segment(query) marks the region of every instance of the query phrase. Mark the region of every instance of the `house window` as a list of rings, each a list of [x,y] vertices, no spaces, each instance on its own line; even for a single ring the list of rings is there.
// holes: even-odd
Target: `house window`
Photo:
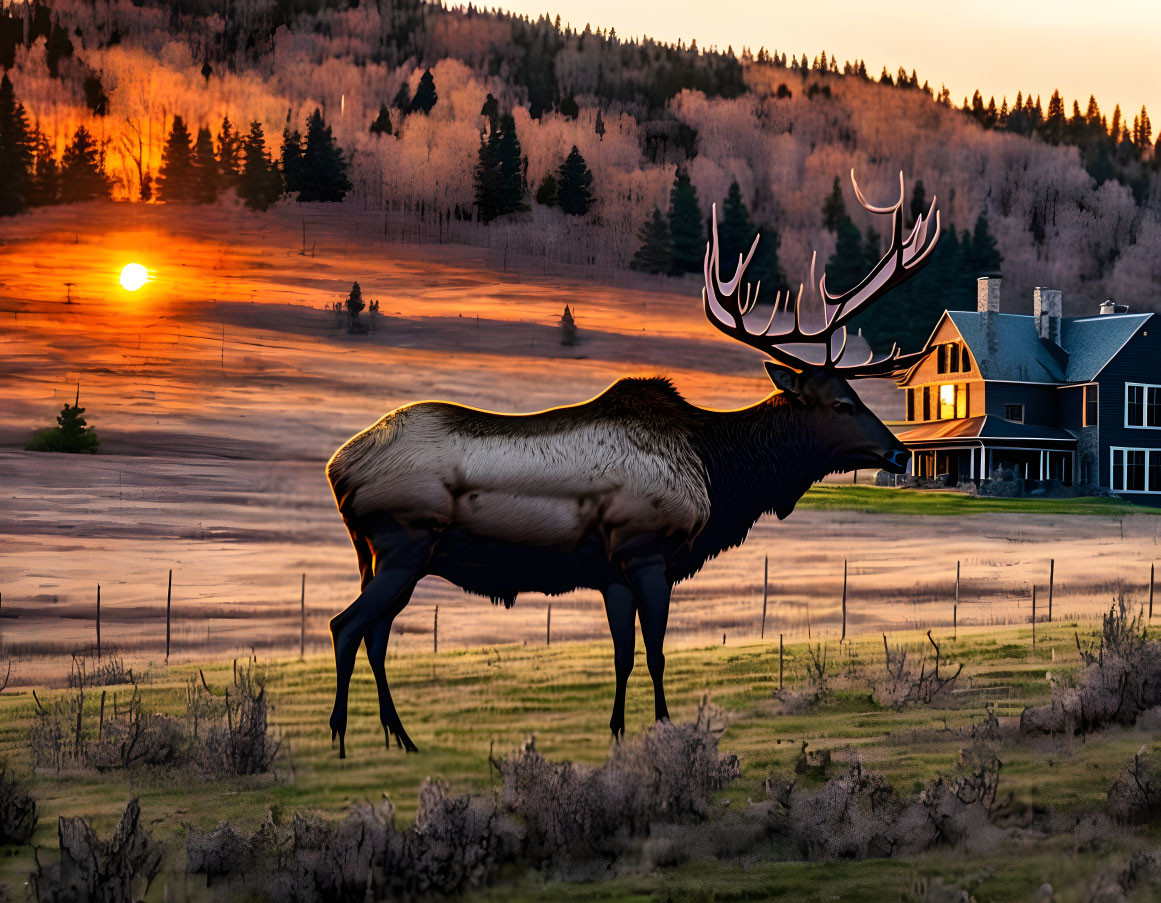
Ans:
[[[969,416],[969,384],[961,384],[956,399],[956,415],[957,419],[962,419]]]
[[[961,371],[966,373],[972,370],[970,356],[966,347],[961,347],[960,351],[961,361]]]
[[[1084,386],[1084,409],[1083,426],[1088,427],[1097,426],[1099,423],[1099,385],[1094,384]]]
[[[1024,405],[1020,404],[1009,404],[1004,406],[1004,419],[1013,422],[1020,423],[1024,423]]]
[[[1125,401],[1125,426],[1131,428],[1161,428],[1161,386],[1144,384],[1127,383]]]
[[[1122,448],[1111,448],[1111,490],[1119,492],[1161,492],[1161,450]]]
[[[926,386],[922,388],[923,406],[923,420],[927,421],[931,419],[931,409],[930,396],[931,387]]]
[[[937,373],[942,374],[947,372],[947,354],[948,346],[942,344],[937,347]]]
[[[908,388],[906,394],[906,419],[909,421],[913,421],[916,419],[915,414],[915,390]]]
[[[938,418],[941,420],[950,419],[954,419],[956,415],[956,388],[955,384],[944,384],[939,387],[939,399]]]
[[[959,372],[960,368],[960,362],[959,345],[952,344],[947,346],[949,358],[949,372]]]

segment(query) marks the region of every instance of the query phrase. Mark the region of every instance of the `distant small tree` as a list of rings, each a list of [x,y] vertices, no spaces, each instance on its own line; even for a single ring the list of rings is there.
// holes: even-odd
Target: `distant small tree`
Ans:
[[[488,223],[499,214],[499,156],[500,132],[497,120],[491,120],[490,128],[487,132],[481,131],[476,165],[474,173],[475,204],[479,222]]]
[[[302,190],[303,154],[301,134],[296,130],[284,129],[280,155],[282,175],[285,183],[285,189],[288,194],[296,194]]]
[[[348,316],[348,331],[353,332],[361,332],[365,331],[361,323],[358,318],[360,313],[365,307],[365,303],[362,297],[361,289],[359,284],[356,280],[353,284],[345,303]]]
[[[228,117],[224,117],[217,137],[217,163],[222,187],[235,186],[241,173],[242,161],[242,138],[234,128]]]
[[[912,196],[909,209],[910,215],[910,225],[914,224],[920,215],[926,215],[928,208],[928,201],[926,197],[925,187],[922,179],[918,179],[914,184],[912,191]]]
[[[109,99],[104,91],[102,82],[98,74],[91,73],[85,77],[82,87],[86,105],[96,116],[107,116]]]
[[[546,173],[535,193],[535,200],[540,205],[552,207],[557,205],[557,184],[555,175],[551,171]]]
[[[320,110],[316,108],[309,118],[305,145],[302,158],[301,183],[298,202],[340,202],[352,186],[347,173],[347,165],[341,149],[334,140],[331,129],[324,121]]]
[[[598,107],[594,125],[594,131],[598,136],[601,141],[603,141],[603,137],[606,132],[606,126],[605,126],[601,110]]]
[[[83,201],[110,196],[111,188],[110,181],[104,170],[103,156],[85,127],[79,126],[72,141],[63,154],[60,175],[60,198],[66,203]]]
[[[51,78],[60,78],[59,65],[61,60],[72,57],[74,53],[74,48],[67,29],[58,22],[53,24],[46,41],[45,56],[46,64]]]
[[[416,92],[409,105],[409,112],[421,112],[425,114],[429,114],[438,100],[434,79],[430,69],[425,69],[417,87]]]
[[[380,310],[380,303],[378,299],[372,299],[368,305],[368,311],[371,323],[371,330],[376,332]]]
[[[148,202],[152,200],[153,196],[153,186],[154,178],[151,172],[145,171],[142,176],[141,180],[141,184],[139,192],[139,197],[141,201]]]
[[[390,115],[386,105],[382,104],[376,118],[371,124],[369,130],[371,134],[380,135],[393,135],[393,130]]]
[[[96,454],[99,446],[99,439],[95,429],[88,426],[84,417],[85,409],[79,406],[79,384],[75,404],[71,406],[66,402],[57,418],[57,427],[48,427],[35,432],[25,448],[31,451],[78,453]]]
[[[209,129],[203,126],[198,131],[192,155],[192,164],[194,180],[194,199],[199,203],[213,203],[217,199],[219,184],[218,160],[215,156],[212,137]]]
[[[35,130],[33,138],[34,163],[29,198],[31,205],[42,206],[58,203],[60,193],[60,173],[51,142],[43,132]]]
[[[1003,259],[994,236],[990,232],[989,225],[985,214],[981,212],[976,222],[967,251],[971,267],[977,276],[982,273],[999,271]]]
[[[175,116],[173,123],[162,154],[162,164],[159,172],[157,189],[158,197],[166,203],[192,200],[195,195],[195,184],[190,134],[181,116]]]
[[[571,120],[577,119],[579,115],[579,107],[574,96],[571,94],[561,100],[558,107],[560,114]]]
[[[0,215],[10,216],[24,211],[30,200],[33,154],[32,137],[24,105],[17,100],[11,82],[6,71],[0,78]]]
[[[500,116],[500,137],[498,149],[498,173],[497,190],[498,212],[503,215],[528,208],[524,203],[525,186],[522,169],[522,152],[513,116],[509,113]]]
[[[500,115],[498,100],[489,92],[486,96],[485,101],[481,108],[480,115],[486,117],[490,126],[494,127]]]
[[[561,345],[570,347],[575,345],[577,341],[577,329],[574,317],[567,303],[559,323],[561,334]]]
[[[651,216],[642,226],[638,234],[641,244],[630,262],[630,267],[638,271],[653,274],[669,273],[672,262],[672,252],[670,236],[667,221],[656,205]]]
[[[237,188],[238,194],[249,208],[264,211],[277,201],[282,191],[282,179],[275,164],[271,160],[267,152],[261,123],[256,120],[251,123],[249,132],[244,141],[242,149],[243,165]]]
[[[697,272],[701,270],[704,258],[706,238],[696,190],[687,172],[683,167],[678,167],[671,189],[668,222],[672,251],[672,273]]]
[[[848,215],[840,222],[836,232],[836,249],[827,262],[825,269],[827,289],[833,293],[845,292],[855,287],[864,277],[869,269],[866,263],[864,240],[858,228]]]
[[[557,191],[557,199],[562,211],[567,214],[581,216],[587,213],[594,199],[592,188],[593,176],[575,144],[566,159],[558,168]]]
[[[835,175],[831,191],[824,201],[822,210],[824,226],[831,232],[837,233],[840,225],[848,216],[841,188],[839,177]]]

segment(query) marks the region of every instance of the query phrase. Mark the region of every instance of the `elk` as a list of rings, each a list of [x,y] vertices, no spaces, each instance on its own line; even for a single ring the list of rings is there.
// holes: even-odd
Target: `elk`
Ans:
[[[716,213],[704,263],[703,305],[711,324],[726,335],[770,355],[765,365],[776,391],[752,407],[725,411],[703,409],[686,402],[665,378],[621,378],[593,400],[532,414],[499,414],[448,402],[424,401],[399,407],[348,441],[332,457],[325,470],[357,554],[362,583],[359,598],[330,621],[338,682],[330,726],[344,758],[348,689],[359,645],[364,642],[376,681],[385,740],[415,752],[391,698],[384,665],[390,629],[421,578],[431,574],[510,608],[519,593],[559,594],[581,587],[601,592],[614,647],[615,694],[610,728],[615,738],[623,735],[626,684],[634,665],[635,618],[640,622],[658,721],[667,718],[663,647],[673,585],[696,574],[706,561],[741,543],[762,514],[789,515],[809,486],[830,472],[875,467],[903,473],[910,454],[851,388],[850,379],[894,375],[923,357],[898,351],[859,356],[846,346],[846,323],[915,272],[932,251],[940,231],[935,202],[907,234],[903,227],[903,176],[897,203],[882,208],[867,204],[851,172],[856,197],[869,212],[892,218],[891,247],[857,286],[834,296],[811,267],[810,296],[816,297],[817,323],[810,324],[804,291],[778,293],[764,325],[752,330],[760,286],[742,279],[758,246],[758,236],[728,282],[721,279]]]

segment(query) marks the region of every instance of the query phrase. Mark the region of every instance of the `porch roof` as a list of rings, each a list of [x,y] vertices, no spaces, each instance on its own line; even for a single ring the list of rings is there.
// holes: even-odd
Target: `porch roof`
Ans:
[[[898,439],[906,444],[918,442],[968,440],[993,441],[997,440],[1075,442],[1075,436],[1065,430],[1050,426],[1017,423],[991,415],[981,415],[975,417],[926,423],[897,435]]]

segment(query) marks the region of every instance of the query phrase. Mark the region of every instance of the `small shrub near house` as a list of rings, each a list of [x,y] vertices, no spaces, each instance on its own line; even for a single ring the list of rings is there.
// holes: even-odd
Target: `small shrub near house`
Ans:
[[[57,426],[37,430],[24,448],[30,451],[96,454],[99,446],[99,439],[95,428],[88,426],[84,416],[85,408],[79,406],[79,386],[76,401],[72,406],[66,402],[57,418]]]

